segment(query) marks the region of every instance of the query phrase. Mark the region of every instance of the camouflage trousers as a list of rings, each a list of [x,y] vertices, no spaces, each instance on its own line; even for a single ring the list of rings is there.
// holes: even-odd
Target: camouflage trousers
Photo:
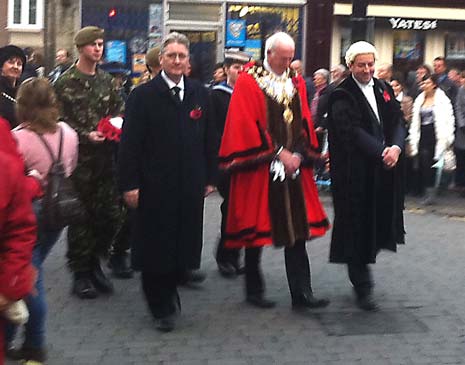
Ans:
[[[82,272],[92,270],[97,259],[108,256],[111,245],[120,234],[123,221],[126,213],[121,203],[121,199],[116,187],[112,170],[102,171],[90,171],[92,168],[88,166],[78,166],[73,176],[75,186],[80,198],[86,209],[86,216],[83,222],[69,226],[68,231],[68,250],[67,255],[69,268],[73,272]],[[124,242],[122,236],[119,242]]]

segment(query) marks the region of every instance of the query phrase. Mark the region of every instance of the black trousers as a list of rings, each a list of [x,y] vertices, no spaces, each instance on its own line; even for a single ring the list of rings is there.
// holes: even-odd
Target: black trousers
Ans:
[[[431,168],[434,162],[434,155],[436,143],[436,139],[435,135],[434,124],[430,124],[425,126],[421,126],[421,135],[419,145],[419,172],[420,176],[419,181],[420,185],[419,189],[421,194],[424,193],[425,189],[428,188],[433,187],[435,182],[435,171],[437,170]]]
[[[299,300],[300,295],[312,293],[311,281],[310,264],[306,250],[305,241],[299,241],[292,247],[288,247],[284,249],[286,272],[290,292],[293,300]],[[247,248],[245,251],[245,269],[246,291],[246,295],[261,295],[265,292],[265,287],[262,273],[260,267],[262,248],[259,247],[255,248]]]
[[[262,249],[261,247],[256,247],[252,248],[245,248],[245,278],[246,294],[247,296],[254,295],[262,295],[265,290],[265,286],[263,277],[260,266],[261,259]]]
[[[465,187],[465,149],[461,149],[455,148],[456,160],[455,182],[456,186],[459,187]]]
[[[310,262],[307,254],[305,241],[297,241],[293,247],[287,247],[284,249],[286,273],[291,297],[293,301],[297,301],[302,294],[308,295],[312,294]]]
[[[219,183],[217,187],[219,192],[223,199],[223,201],[220,207],[221,213],[221,229],[220,238],[218,242],[216,253],[216,261],[219,263],[228,263],[232,265],[237,268],[239,267],[239,263],[240,249],[228,249],[224,248],[227,219],[228,206],[229,202],[229,193],[230,181],[229,176],[222,176]]]
[[[143,291],[150,311],[154,318],[163,318],[175,314],[181,308],[179,295],[177,289],[180,274],[176,273],[161,274],[144,271],[142,271],[141,278]]]
[[[351,282],[358,297],[363,297],[371,294],[374,285],[372,277],[371,270],[367,264],[348,264],[348,270],[349,278]]]

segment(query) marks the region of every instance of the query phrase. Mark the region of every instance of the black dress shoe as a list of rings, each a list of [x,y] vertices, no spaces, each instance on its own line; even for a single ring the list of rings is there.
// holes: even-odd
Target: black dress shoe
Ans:
[[[223,277],[230,278],[234,277],[237,275],[237,271],[235,266],[233,264],[225,262],[225,263],[218,262],[217,264],[219,272]]]
[[[246,299],[246,302],[256,307],[261,308],[271,308],[275,307],[276,303],[276,302],[267,299],[262,296],[264,295],[248,295]]]
[[[293,309],[314,308],[322,308],[328,306],[330,302],[328,299],[324,298],[317,298],[311,294],[302,294],[298,299],[294,300],[293,299],[292,305]]]
[[[361,309],[367,311],[377,311],[380,309],[378,305],[371,294],[366,295],[358,297],[357,300],[357,306]]]
[[[187,270],[184,275],[184,276],[181,281],[181,284],[190,284],[194,283],[195,284],[203,282],[206,278],[206,274],[200,270]]]
[[[241,275],[245,274],[245,266],[237,266],[236,269],[236,275]]]
[[[99,291],[106,294],[112,294],[114,291],[114,287],[112,283],[107,277],[103,271],[100,264],[99,260],[95,263],[93,271],[91,273],[91,277],[92,283],[98,291]]]
[[[98,295],[97,291],[92,282],[91,277],[91,272],[78,272],[74,274],[72,293],[81,299],[95,299]]]
[[[175,317],[173,316],[166,316],[168,317],[158,318],[160,319],[155,319],[156,325],[156,329],[162,332],[170,332],[174,330],[175,326]]]
[[[113,276],[117,278],[124,279],[128,279],[133,277],[133,271],[129,263],[129,256],[125,253],[121,254],[112,254],[108,262],[108,266],[112,271]]]

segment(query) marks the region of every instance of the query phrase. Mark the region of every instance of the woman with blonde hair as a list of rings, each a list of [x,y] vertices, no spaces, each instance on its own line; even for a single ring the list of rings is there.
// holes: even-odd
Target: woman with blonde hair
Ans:
[[[70,176],[77,164],[78,148],[78,137],[76,132],[64,122],[58,122],[58,111],[56,95],[49,81],[44,78],[31,78],[24,81],[19,88],[17,95],[16,113],[20,125],[13,131],[18,143],[18,148],[24,160],[26,170],[36,170],[44,188],[47,184],[47,177],[53,162],[47,145],[53,153],[55,159],[60,158],[65,170],[66,176]],[[38,219],[38,230],[37,241],[34,248],[32,262],[36,269],[38,274],[34,293],[25,298],[30,315],[29,320],[25,326],[25,335],[24,342],[21,348],[15,349],[10,346],[7,350],[7,357],[23,360],[25,364],[31,363],[42,364],[46,359],[45,334],[46,304],[42,266],[45,259],[61,234],[63,230],[50,230],[43,227],[40,222],[42,203],[41,199],[36,199],[33,203],[34,211]],[[7,333],[7,340],[11,345],[16,331],[15,327],[10,327]],[[60,148],[61,144],[61,156],[58,156]]]

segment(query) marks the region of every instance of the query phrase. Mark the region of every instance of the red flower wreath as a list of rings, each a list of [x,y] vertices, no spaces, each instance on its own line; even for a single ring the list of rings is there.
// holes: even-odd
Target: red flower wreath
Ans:
[[[122,130],[121,129],[121,121],[120,117],[113,118],[112,116],[103,117],[99,122],[97,126],[97,131],[101,132],[107,140],[119,142],[120,140]]]

